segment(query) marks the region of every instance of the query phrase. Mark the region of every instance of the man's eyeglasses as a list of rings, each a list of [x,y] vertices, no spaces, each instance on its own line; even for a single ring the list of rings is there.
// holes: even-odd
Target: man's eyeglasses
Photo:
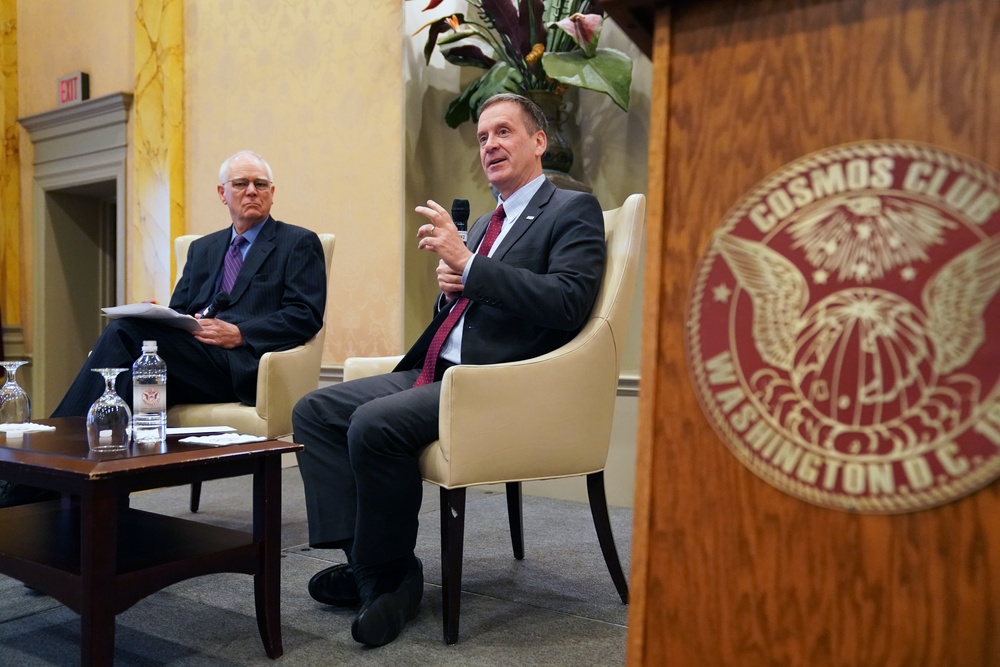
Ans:
[[[233,179],[228,182],[235,191],[244,191],[252,184],[257,191],[261,191],[269,189],[273,183],[267,180],[261,179],[251,181],[246,179]]]

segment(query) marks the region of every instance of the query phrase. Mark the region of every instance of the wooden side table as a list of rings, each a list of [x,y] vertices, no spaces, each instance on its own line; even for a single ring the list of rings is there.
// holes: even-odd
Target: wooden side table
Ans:
[[[236,572],[254,575],[256,622],[268,657],[282,656],[280,617],[280,454],[300,450],[303,446],[277,440],[216,447],[180,444],[177,437],[168,437],[166,444],[144,449],[133,445],[128,451],[113,455],[89,453],[83,418],[36,420],[56,427],[56,431],[28,433],[18,438],[0,435],[0,478],[62,492],[63,500],[0,509],[0,571],[60,601],[81,615],[81,665],[105,665],[113,663],[115,616],[150,594],[184,579],[219,572]],[[131,492],[249,474],[253,475],[253,531],[248,533],[130,508],[126,499]]]

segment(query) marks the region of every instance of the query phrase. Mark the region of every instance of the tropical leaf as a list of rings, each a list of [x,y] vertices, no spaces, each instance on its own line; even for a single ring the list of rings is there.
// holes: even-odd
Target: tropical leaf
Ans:
[[[495,43],[491,34],[488,30],[478,24],[470,23],[462,23],[453,32],[442,37],[438,41],[438,45],[444,45],[470,38],[478,38],[491,45]]]
[[[518,71],[505,62],[497,62],[492,68],[475,80],[455,99],[448,106],[445,113],[446,123],[454,129],[467,120],[478,121],[478,108],[490,97],[499,93],[507,92],[523,94],[523,77]]]
[[[529,32],[526,25],[523,25],[518,14],[517,7],[512,0],[481,0],[481,8],[491,21],[497,31],[516,52],[511,54],[512,57],[523,56],[529,52],[531,47]]]
[[[497,61],[484,53],[478,46],[470,45],[463,45],[446,50],[442,49],[441,52],[444,57],[449,63],[460,66],[470,66],[479,67],[483,69],[489,69],[495,65]]]
[[[521,44],[522,55],[527,55],[535,44],[544,44],[546,40],[546,30],[543,18],[545,10],[545,3],[541,0],[520,0],[519,13],[522,22],[527,28],[527,44]]]
[[[464,14],[455,14],[427,23],[412,34],[415,35],[429,27],[428,37],[424,47],[425,64],[429,64],[433,51],[439,40],[440,35],[452,30],[452,26],[449,22],[449,19],[456,19],[461,27],[469,24],[464,24]]]
[[[547,75],[558,82],[608,94],[619,107],[627,111],[630,100],[630,88],[632,72],[632,62],[627,55],[615,49],[597,49],[595,55],[589,58],[581,51],[574,51],[566,53],[547,53],[542,56],[542,63]]]

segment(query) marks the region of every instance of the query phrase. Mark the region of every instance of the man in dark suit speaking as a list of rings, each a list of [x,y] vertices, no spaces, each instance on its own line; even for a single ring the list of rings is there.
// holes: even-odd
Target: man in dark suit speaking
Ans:
[[[354,639],[372,647],[392,642],[416,611],[423,592],[422,566],[414,553],[423,488],[417,462],[421,450],[438,438],[440,379],[453,364],[489,364],[530,358],[553,350],[573,338],[591,313],[604,269],[606,252],[602,208],[592,195],[558,189],[544,177],[540,159],[547,147],[544,115],[532,101],[517,95],[498,95],[486,101],[480,111],[477,130],[483,171],[500,196],[498,210],[481,218],[469,233],[466,247],[449,213],[433,200],[415,210],[429,220],[418,229],[419,248],[438,254],[437,278],[441,290],[434,320],[392,373],[335,385],[314,391],[301,399],[292,414],[296,441],[305,445],[298,459],[305,489],[310,543],[315,548],[343,548],[350,562],[323,570],[312,578],[308,588],[315,600],[337,606],[361,606],[351,628]]]
[[[312,338],[322,326],[326,300],[326,277],[324,253],[317,233],[270,218],[275,188],[270,167],[261,155],[243,150],[222,162],[217,190],[221,202],[228,207],[233,225],[192,242],[183,273],[168,304],[176,311],[200,317],[221,291],[229,293],[228,306],[211,317],[201,319],[201,329],[191,332],[144,319],[126,318],[112,321],[99,338],[85,364],[52,416],[83,416],[103,390],[103,379],[90,369],[106,367],[129,367],[141,354],[142,340],[155,340],[168,369],[167,400],[171,404],[239,401],[248,405],[255,405],[258,362],[265,352],[294,348]],[[130,373],[121,373],[118,379],[119,393],[130,403],[132,395]]]

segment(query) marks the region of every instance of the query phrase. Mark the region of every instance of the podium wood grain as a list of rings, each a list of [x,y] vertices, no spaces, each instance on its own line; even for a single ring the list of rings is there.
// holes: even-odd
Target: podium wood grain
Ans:
[[[1000,170],[1000,4],[992,0],[797,0],[654,2],[608,2],[613,15],[628,5],[655,5],[645,313],[628,665],[1000,666],[1000,484],[995,482],[979,492],[935,509],[893,516],[858,515],[815,507],[774,489],[743,467],[721,442],[703,416],[690,382],[684,352],[684,313],[696,263],[728,209],[761,180],[796,158],[833,145],[866,140],[897,139],[925,142],[967,155]]]

